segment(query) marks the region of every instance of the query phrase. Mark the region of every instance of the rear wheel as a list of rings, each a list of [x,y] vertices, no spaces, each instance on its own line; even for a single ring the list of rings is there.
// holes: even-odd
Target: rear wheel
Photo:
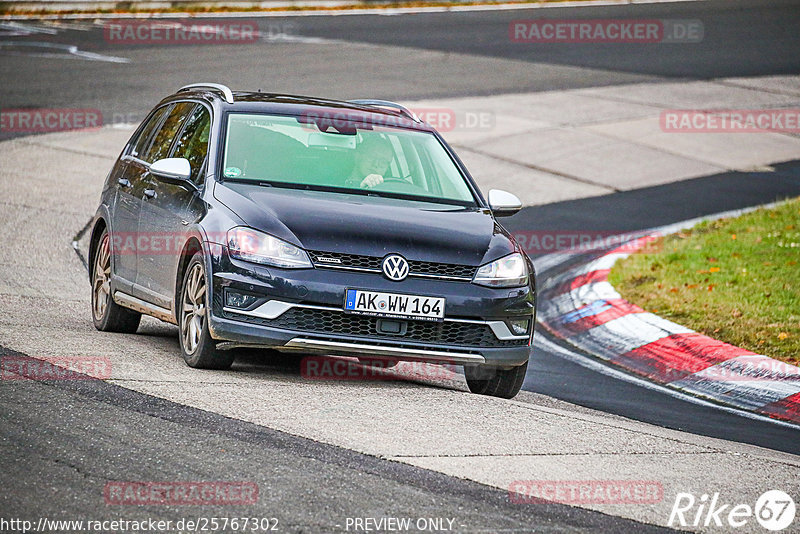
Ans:
[[[140,322],[141,314],[123,307],[114,302],[110,289],[111,267],[111,259],[110,240],[108,231],[104,230],[100,237],[92,267],[92,291],[91,300],[93,321],[95,328],[101,331],[124,333],[136,333]]]
[[[184,360],[190,367],[204,369],[227,369],[232,365],[234,358],[232,351],[217,351],[215,341],[211,338],[208,326],[208,313],[205,269],[202,255],[199,251],[192,258],[186,270],[181,288],[181,294],[178,302],[179,334],[181,350]]]
[[[524,364],[510,369],[503,369],[487,366],[465,366],[465,376],[469,389],[473,393],[492,396],[509,399],[514,397],[520,390],[525,378],[528,362]]]

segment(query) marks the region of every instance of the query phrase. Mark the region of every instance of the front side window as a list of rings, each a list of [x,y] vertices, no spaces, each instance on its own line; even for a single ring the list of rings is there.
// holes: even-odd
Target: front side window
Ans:
[[[170,106],[165,106],[155,111],[142,129],[134,142],[130,155],[141,158],[142,154],[146,153],[155,130],[159,127],[165,116],[171,108]]]
[[[185,127],[176,141],[172,157],[188,159],[192,173],[190,179],[199,186],[202,182],[202,175],[207,157],[211,119],[208,110],[199,104],[187,121]]]
[[[157,132],[149,149],[142,159],[148,163],[152,163],[160,159],[166,158],[173,140],[179,131],[181,127],[193,109],[195,105],[195,103],[177,103],[172,109],[169,115],[158,132]]]
[[[430,133],[363,123],[327,122],[300,117],[237,113],[228,115],[222,173],[222,178],[242,181],[267,182],[275,186],[301,187],[421,200],[429,200],[474,207],[475,200],[468,184],[438,139]]]

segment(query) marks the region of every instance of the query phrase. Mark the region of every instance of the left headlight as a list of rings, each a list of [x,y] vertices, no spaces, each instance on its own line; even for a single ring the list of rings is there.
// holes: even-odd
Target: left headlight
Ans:
[[[473,279],[473,283],[480,285],[491,287],[515,287],[527,285],[529,278],[527,263],[520,253],[514,253],[482,266],[478,270]]]
[[[227,232],[227,243],[230,255],[235,258],[246,261],[284,268],[312,268],[313,266],[306,252],[300,248],[287,242],[267,234],[245,227],[235,227]]]

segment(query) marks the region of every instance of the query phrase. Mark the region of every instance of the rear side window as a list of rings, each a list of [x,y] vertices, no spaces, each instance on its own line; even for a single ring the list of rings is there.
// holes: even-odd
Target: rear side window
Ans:
[[[185,127],[176,141],[172,157],[188,159],[191,167],[191,180],[200,186],[202,180],[201,175],[207,155],[211,120],[208,110],[199,104],[187,121]]]
[[[165,116],[171,108],[170,106],[164,106],[155,112],[147,122],[136,139],[133,143],[133,147],[130,153],[132,156],[141,158],[142,154],[146,153],[150,145],[150,141],[154,132],[161,123]]]
[[[151,163],[160,159],[166,158],[173,140],[193,109],[195,105],[194,103],[178,103],[172,109],[166,120],[156,134],[150,147],[146,154],[142,159],[147,162]]]

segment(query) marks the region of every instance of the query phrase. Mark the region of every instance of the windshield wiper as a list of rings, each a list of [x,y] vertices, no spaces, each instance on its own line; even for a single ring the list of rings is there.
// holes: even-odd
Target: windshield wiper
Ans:
[[[226,182],[256,185],[267,187],[273,187],[274,183],[270,181],[261,179],[241,178],[229,178],[225,180]]]

